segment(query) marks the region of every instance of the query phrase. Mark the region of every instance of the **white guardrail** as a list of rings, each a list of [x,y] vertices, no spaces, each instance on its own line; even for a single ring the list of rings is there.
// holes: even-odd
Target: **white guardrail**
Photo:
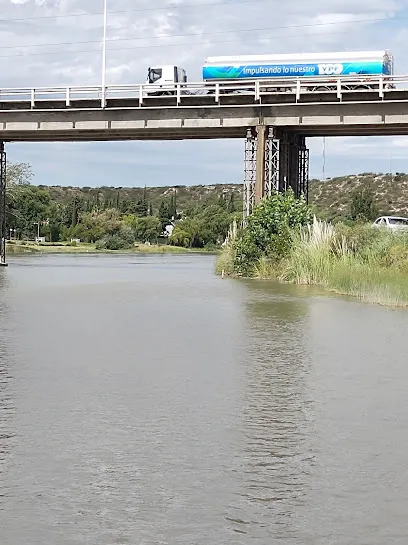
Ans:
[[[146,99],[150,100],[157,97],[172,96],[173,100],[169,101],[168,107],[182,106],[182,97],[213,97],[215,103],[220,105],[220,97],[227,96],[248,95],[253,97],[255,103],[263,103],[263,97],[269,95],[292,95],[296,102],[300,101],[303,95],[313,93],[326,94],[331,97],[335,93],[337,100],[342,100],[343,95],[357,92],[368,91],[373,94],[373,99],[382,100],[388,91],[408,91],[408,76],[381,76],[351,77],[347,76],[339,78],[285,78],[269,80],[244,80],[215,82],[182,83],[157,86],[151,84],[98,86],[43,87],[29,88],[0,88],[0,103],[4,111],[4,103],[29,103],[30,108],[42,107],[39,103],[56,101],[65,103],[65,108],[74,107],[74,101],[100,101],[100,108],[106,107],[108,101],[113,101],[117,99],[125,99],[136,100],[140,107],[144,107]]]

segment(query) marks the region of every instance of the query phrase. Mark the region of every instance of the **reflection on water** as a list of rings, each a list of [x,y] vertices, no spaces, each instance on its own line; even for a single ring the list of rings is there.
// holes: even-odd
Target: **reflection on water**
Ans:
[[[408,313],[394,312],[271,282],[224,281],[214,276],[212,256],[31,256],[16,260],[0,279],[0,512],[1,545],[163,544],[288,545],[405,545],[407,536],[408,480],[406,468],[408,405],[406,401]]]
[[[14,402],[11,389],[12,387],[11,366],[13,358],[13,342],[10,336],[12,329],[11,318],[7,302],[5,301],[4,292],[6,288],[7,280],[3,270],[0,269],[0,370],[0,485],[2,482],[2,474],[6,472],[7,468],[7,463],[10,457],[14,434],[13,427]],[[0,486],[0,510],[4,497],[9,491],[4,486]]]
[[[305,351],[305,337],[308,325],[308,307],[306,302],[279,292],[279,287],[271,283],[247,283],[248,295],[245,304],[245,347],[242,354],[245,373],[245,386],[243,394],[242,425],[244,430],[241,493],[240,501],[234,507],[236,530],[266,543],[272,536],[276,538],[288,538],[295,529],[291,519],[294,515],[295,506],[304,501],[306,480],[314,457],[308,446],[308,437],[311,432],[309,417],[311,400],[306,388],[304,378],[310,366],[310,359]]]

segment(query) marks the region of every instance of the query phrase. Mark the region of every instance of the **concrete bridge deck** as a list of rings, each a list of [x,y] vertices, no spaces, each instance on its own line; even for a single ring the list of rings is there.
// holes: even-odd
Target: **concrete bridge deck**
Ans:
[[[178,85],[172,96],[152,96],[147,93],[147,86],[82,87],[74,88],[14,89],[0,89],[0,141],[70,141],[93,140],[168,140],[193,139],[245,138],[247,128],[261,125],[278,127],[305,136],[335,136],[408,134],[408,76],[391,82],[395,88],[389,88],[390,82],[385,83],[381,78],[371,81],[372,87],[356,89],[349,77],[336,80],[319,80],[319,87],[310,88],[311,83],[296,80],[282,93],[282,84],[289,85],[288,80],[264,84],[253,82],[207,85],[200,84]],[[407,88],[398,88],[404,81]]]

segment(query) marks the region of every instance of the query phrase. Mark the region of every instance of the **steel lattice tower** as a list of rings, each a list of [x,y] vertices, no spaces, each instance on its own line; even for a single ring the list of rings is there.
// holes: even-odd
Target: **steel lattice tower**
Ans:
[[[4,146],[4,142],[0,142],[0,266],[6,266],[6,154]]]

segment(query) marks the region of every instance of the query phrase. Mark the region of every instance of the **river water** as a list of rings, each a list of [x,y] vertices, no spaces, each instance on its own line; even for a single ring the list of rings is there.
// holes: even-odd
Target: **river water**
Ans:
[[[406,545],[408,537],[408,364],[408,313],[355,302],[293,286],[283,286],[270,282],[221,279],[213,275],[213,256],[31,256],[16,258],[0,274],[0,545],[146,545],[155,544],[212,545],[217,544]]]

